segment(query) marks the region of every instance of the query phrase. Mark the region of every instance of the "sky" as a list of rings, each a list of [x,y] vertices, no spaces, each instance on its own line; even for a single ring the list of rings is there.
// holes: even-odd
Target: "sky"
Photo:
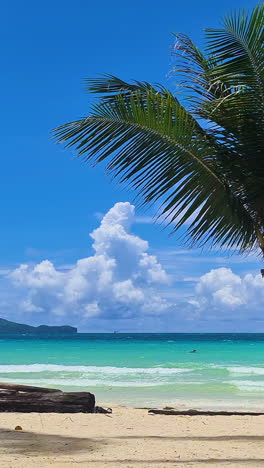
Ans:
[[[96,76],[101,73],[113,74],[125,80],[137,79],[162,84],[173,90],[171,48],[173,44],[172,32],[186,32],[199,46],[203,47],[203,28],[217,27],[222,16],[230,11],[230,2],[224,0],[217,4],[206,0],[182,2],[166,0],[161,4],[148,1],[128,3],[114,2],[62,1],[40,3],[29,0],[24,2],[14,1],[1,4],[0,32],[2,45],[1,104],[2,112],[0,141],[2,157],[1,184],[0,317],[37,325],[41,323],[75,325],[82,331],[201,331],[264,331],[262,282],[259,273],[262,263],[256,255],[242,257],[233,251],[231,256],[214,251],[187,250],[177,237],[153,222],[153,210],[134,207],[135,194],[112,182],[101,167],[92,168],[75,158],[75,154],[54,143],[50,132],[54,127],[88,114],[92,98],[84,90],[84,78]],[[256,2],[233,0],[231,8],[252,7]]]

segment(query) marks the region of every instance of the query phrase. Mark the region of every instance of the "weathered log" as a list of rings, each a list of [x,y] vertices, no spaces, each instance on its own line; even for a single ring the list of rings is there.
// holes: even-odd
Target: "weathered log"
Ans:
[[[60,392],[61,390],[50,388],[46,388],[33,386],[23,385],[8,383],[4,383],[0,382],[0,390],[3,389],[16,391],[27,392],[36,392],[49,393]]]
[[[94,395],[88,392],[63,392],[59,390],[47,393],[40,388],[38,388],[38,392],[34,389],[32,393],[30,389],[27,393],[26,386],[19,386],[24,388],[22,391],[14,391],[13,389],[0,392],[0,412],[34,412],[45,413],[49,412],[62,413],[76,413],[80,412],[87,413],[93,413],[95,406],[95,399]]]
[[[249,412],[231,411],[211,411],[195,410],[189,409],[191,410],[174,410],[156,409],[152,409],[147,412],[150,414],[174,415],[178,415],[199,416],[215,416],[219,415],[230,416],[238,415],[241,416],[245,415],[254,416],[264,415],[264,412],[253,412],[247,411]]]

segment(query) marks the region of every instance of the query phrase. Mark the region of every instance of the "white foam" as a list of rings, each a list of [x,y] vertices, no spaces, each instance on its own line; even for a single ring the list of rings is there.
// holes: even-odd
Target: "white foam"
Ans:
[[[12,379],[12,383],[22,384],[27,385],[32,385],[43,386],[48,387],[48,386],[60,388],[65,387],[87,387],[85,388],[97,387],[155,387],[163,384],[162,383],[156,382],[152,382],[134,381],[130,382],[126,381],[113,381],[111,380],[107,381],[83,379],[58,378],[46,379],[19,379],[15,378],[17,379]],[[3,382],[8,382],[10,379],[2,379]]]
[[[155,381],[151,380],[147,381],[138,380],[128,381],[106,380],[92,379],[86,378],[66,378],[58,376],[55,378],[46,378],[28,379],[12,378],[12,383],[31,385],[46,386],[57,386],[58,388],[65,387],[99,387],[128,387],[157,387],[162,386],[165,384],[159,380]],[[176,383],[179,385],[203,385],[205,382],[189,382],[181,381]],[[9,382],[9,378],[1,378],[2,382]],[[175,382],[166,382],[165,385],[175,385]]]
[[[0,365],[0,374],[9,373],[26,373],[55,372],[74,372],[92,374],[110,374],[114,375],[141,374],[139,375],[149,374],[166,375],[190,372],[195,369],[173,368],[164,368],[160,367],[146,368],[134,368],[122,367],[100,366],[80,366],[48,364],[30,364],[28,365]]]
[[[244,375],[248,374],[249,375],[251,374],[264,375],[264,367],[251,367],[237,366],[227,367],[227,369],[230,373]]]
[[[264,385],[264,381],[250,381],[244,380],[246,381],[234,381],[224,382],[231,384],[235,386],[240,390],[245,391],[259,391],[263,392]]]

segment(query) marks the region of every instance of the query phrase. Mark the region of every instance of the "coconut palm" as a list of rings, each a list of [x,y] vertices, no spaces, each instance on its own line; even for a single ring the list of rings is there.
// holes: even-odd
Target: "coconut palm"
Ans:
[[[61,126],[55,129],[56,140],[74,149],[86,160],[96,163],[106,160],[108,169],[122,182],[130,184],[135,189],[141,202],[159,205],[159,215],[173,226],[173,233],[184,224],[189,225],[185,230],[185,240],[190,244],[237,248],[242,250],[260,247],[264,253],[264,83],[263,45],[264,3],[254,8],[251,12],[241,11],[225,18],[221,29],[206,29],[206,48],[203,54],[185,34],[176,34],[173,52],[175,59],[176,93],[161,86],[137,81],[129,83],[110,75],[86,80],[88,92],[99,94],[99,100],[91,108],[88,116]]]

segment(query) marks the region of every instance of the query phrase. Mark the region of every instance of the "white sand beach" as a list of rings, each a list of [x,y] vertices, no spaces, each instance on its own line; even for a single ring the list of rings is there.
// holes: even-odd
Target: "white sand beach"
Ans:
[[[146,410],[121,407],[113,407],[113,415],[95,414],[47,414],[1,413],[0,436],[0,466],[4,468],[29,468],[44,467],[69,468],[73,467],[110,468],[203,468],[209,466],[216,468],[229,467],[264,467],[264,416],[178,416],[150,415]],[[22,427],[22,431],[13,430],[18,425]]]

